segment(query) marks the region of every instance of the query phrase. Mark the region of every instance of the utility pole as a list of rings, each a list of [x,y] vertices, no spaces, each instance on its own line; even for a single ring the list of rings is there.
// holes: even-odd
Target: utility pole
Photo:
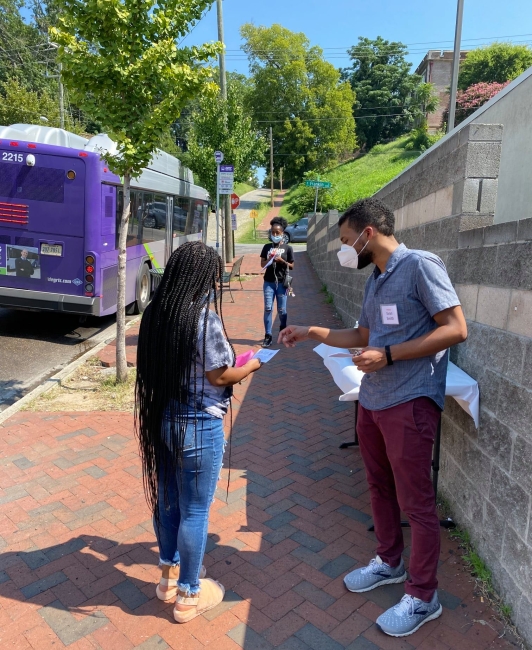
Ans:
[[[455,124],[456,102],[457,87],[458,81],[460,60],[461,42],[462,22],[463,16],[464,0],[457,0],[457,8],[455,34],[452,76],[450,90],[450,96],[448,118],[447,132],[453,130]]]
[[[281,166],[280,171],[280,187],[281,193],[283,190],[283,169]]]
[[[272,128],[270,125],[270,174],[271,196],[271,207],[274,207],[274,176],[273,153],[273,139]]]
[[[222,257],[225,263],[230,262],[233,258],[232,235],[231,212],[230,195],[225,195],[222,202],[224,215],[223,223],[224,227],[224,244]],[[220,88],[222,100],[225,102],[227,101],[227,86],[225,60],[225,51],[223,48],[219,56],[220,80]],[[223,13],[222,4],[222,0],[217,0],[217,15],[218,39],[225,49],[224,38]]]
[[[64,113],[64,92],[62,80],[62,63],[59,63],[59,72],[58,76],[59,86],[59,97],[60,119],[60,128],[63,129],[65,128]]]

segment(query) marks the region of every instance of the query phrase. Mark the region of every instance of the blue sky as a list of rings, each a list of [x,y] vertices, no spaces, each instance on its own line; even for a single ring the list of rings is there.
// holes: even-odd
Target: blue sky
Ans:
[[[359,35],[373,38],[379,35],[389,40],[398,40],[410,46],[409,60],[417,67],[427,49],[452,49],[453,44],[456,9],[456,0],[441,0],[434,2],[426,0],[223,0],[225,38],[227,50],[227,69],[247,73],[247,61],[239,49],[241,45],[239,27],[246,22],[268,26],[276,22],[293,31],[304,32],[312,43],[324,47],[326,58],[339,68],[348,65],[345,49],[356,43]],[[493,37],[514,37],[500,40],[526,41],[532,43],[532,13],[529,0],[465,0],[463,31],[464,46],[470,47],[493,40]],[[183,43],[196,44],[217,39],[216,3]],[[473,42],[465,39],[481,39]]]

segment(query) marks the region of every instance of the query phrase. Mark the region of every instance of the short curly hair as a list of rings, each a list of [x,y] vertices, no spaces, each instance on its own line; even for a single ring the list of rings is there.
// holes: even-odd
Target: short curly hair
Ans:
[[[377,231],[386,236],[391,236],[394,234],[395,222],[395,218],[394,214],[389,207],[380,200],[372,197],[360,200],[351,205],[340,218],[338,224],[340,226],[347,221],[349,226],[357,232],[361,232],[365,227],[370,226],[374,227]]]
[[[288,227],[288,223],[286,219],[282,217],[274,217],[270,222],[270,226],[272,227],[276,225],[280,226],[283,230],[285,232],[287,225]]]

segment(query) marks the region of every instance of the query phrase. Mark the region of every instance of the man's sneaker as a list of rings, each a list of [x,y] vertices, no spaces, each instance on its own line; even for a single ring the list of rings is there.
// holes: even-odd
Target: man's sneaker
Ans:
[[[442,607],[439,602],[437,593],[436,591],[432,600],[428,603],[406,594],[397,605],[389,609],[379,616],[376,621],[376,625],[380,630],[388,635],[396,637],[408,636],[415,632],[424,624],[439,617],[442,612]]]
[[[376,558],[372,559],[368,566],[357,569],[345,576],[344,583],[347,589],[352,592],[359,593],[368,591],[382,585],[401,583],[407,580],[407,575],[402,558],[398,567],[394,568],[383,562],[378,555]]]
[[[266,334],[263,343],[262,341],[262,346],[263,348],[267,348],[271,346],[272,344],[272,335],[270,335]]]

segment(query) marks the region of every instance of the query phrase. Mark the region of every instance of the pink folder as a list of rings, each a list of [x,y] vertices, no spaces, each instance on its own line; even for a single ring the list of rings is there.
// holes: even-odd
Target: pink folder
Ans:
[[[250,350],[246,352],[241,354],[236,357],[235,367],[241,367],[244,365],[253,358],[255,352],[254,350]]]

